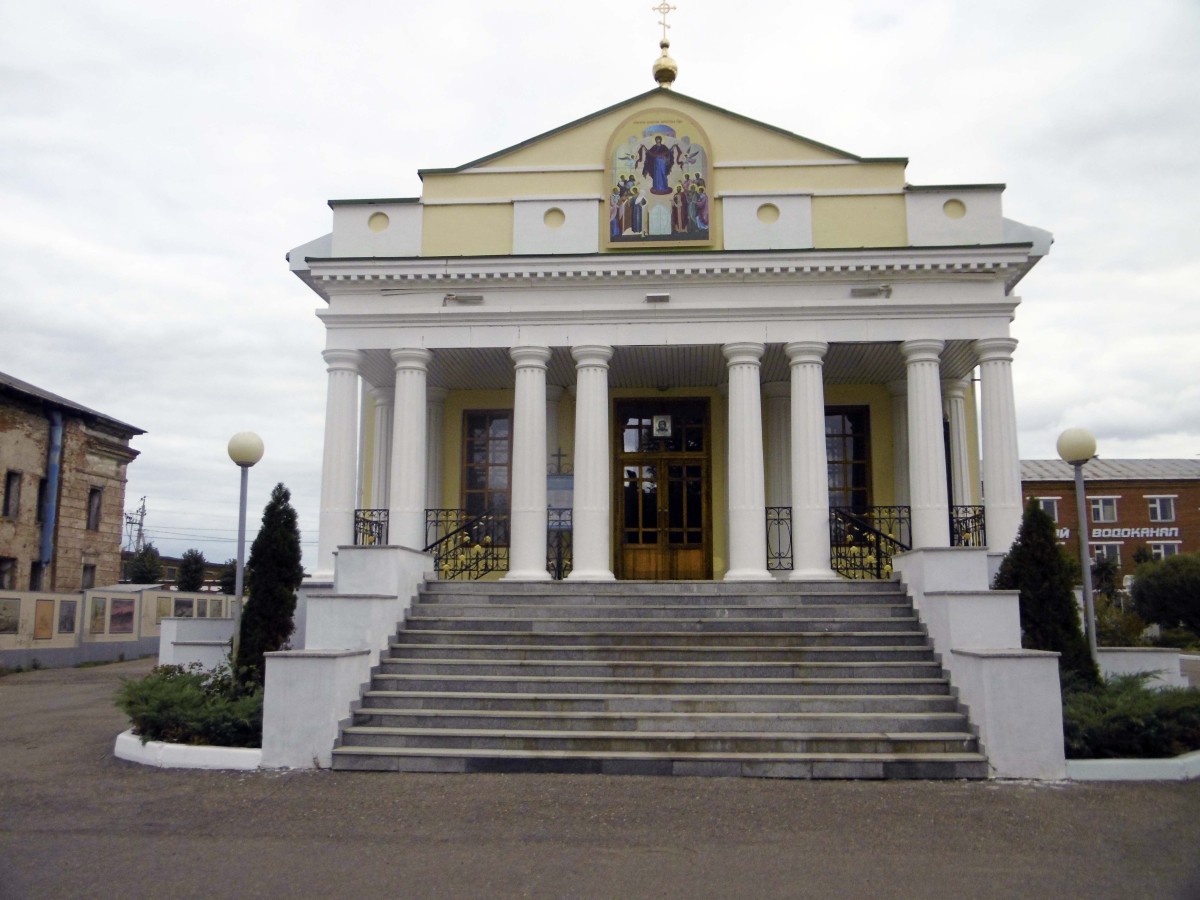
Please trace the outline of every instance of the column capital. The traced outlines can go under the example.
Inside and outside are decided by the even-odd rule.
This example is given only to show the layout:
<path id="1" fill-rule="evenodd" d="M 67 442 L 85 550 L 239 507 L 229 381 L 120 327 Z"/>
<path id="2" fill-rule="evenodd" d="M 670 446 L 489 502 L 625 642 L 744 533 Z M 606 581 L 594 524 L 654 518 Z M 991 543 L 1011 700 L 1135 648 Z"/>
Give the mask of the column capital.
<path id="1" fill-rule="evenodd" d="M 940 355 L 945 346 L 945 341 L 938 339 L 915 339 L 901 342 L 900 349 L 907 363 L 930 362 L 940 362 Z"/>
<path id="2" fill-rule="evenodd" d="M 1017 339 L 1005 337 L 978 339 L 972 345 L 980 363 L 996 361 L 1011 362 L 1012 355 L 1018 344 Z"/>
<path id="3" fill-rule="evenodd" d="M 388 352 L 397 370 L 413 370 L 426 371 L 429 363 L 432 359 L 432 352 L 422 348 L 394 348 Z"/>
<path id="4" fill-rule="evenodd" d="M 945 399 L 964 399 L 968 383 L 963 379 L 943 379 L 941 383 L 942 392 Z"/>
<path id="5" fill-rule="evenodd" d="M 612 347 L 607 345 L 580 345 L 571 348 L 571 354 L 578 367 L 587 366 L 607 366 L 612 357 L 614 352 Z"/>
<path id="6" fill-rule="evenodd" d="M 548 347 L 527 345 L 512 347 L 509 351 L 510 358 L 514 361 L 516 368 L 536 368 L 545 369 L 552 353 Z"/>
<path id="7" fill-rule="evenodd" d="M 394 397 L 394 388 L 389 386 L 377 386 L 373 385 L 368 388 L 368 392 L 377 407 L 391 407 Z"/>
<path id="8" fill-rule="evenodd" d="M 342 371 L 357 374 L 364 355 L 361 351 L 349 349 L 330 349 L 322 352 L 322 357 L 326 363 L 328 372 Z"/>
<path id="9" fill-rule="evenodd" d="M 753 365 L 758 366 L 766 348 L 763 343 L 746 341 L 729 343 L 722 346 L 722 352 L 726 359 L 729 366 L 740 365 Z"/>
<path id="10" fill-rule="evenodd" d="M 806 363 L 822 363 L 824 356 L 828 349 L 828 343 L 821 341 L 798 341 L 788 343 L 783 347 L 791 365 Z"/>

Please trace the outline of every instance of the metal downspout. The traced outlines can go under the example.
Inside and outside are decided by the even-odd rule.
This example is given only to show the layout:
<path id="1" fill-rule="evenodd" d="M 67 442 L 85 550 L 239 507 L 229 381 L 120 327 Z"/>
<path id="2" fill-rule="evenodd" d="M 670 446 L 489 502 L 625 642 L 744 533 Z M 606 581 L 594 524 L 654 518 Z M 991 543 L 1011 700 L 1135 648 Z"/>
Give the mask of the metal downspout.
<path id="1" fill-rule="evenodd" d="M 63 423 L 61 411 L 55 410 L 49 413 L 51 423 L 47 470 L 46 506 L 40 541 L 40 560 L 43 580 L 48 575 L 54 551 L 54 536 L 56 527 L 62 451 Z"/>

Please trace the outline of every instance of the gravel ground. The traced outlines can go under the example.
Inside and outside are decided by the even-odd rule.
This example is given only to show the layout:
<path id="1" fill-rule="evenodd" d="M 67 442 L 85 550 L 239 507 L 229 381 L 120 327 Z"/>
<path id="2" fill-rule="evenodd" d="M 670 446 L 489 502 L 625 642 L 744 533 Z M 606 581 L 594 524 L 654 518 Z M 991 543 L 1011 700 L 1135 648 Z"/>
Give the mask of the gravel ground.
<path id="1" fill-rule="evenodd" d="M 722 779 L 515 775 L 411 775 L 319 772 L 226 773 L 155 770 L 118 760 L 112 756 L 114 738 L 127 724 L 110 701 L 119 680 L 148 671 L 151 660 L 85 669 L 44 670 L 0 677 L 0 898 L 74 898 L 341 897 L 368 891 L 404 897 L 757 898 L 779 897 L 984 898 L 997 897 L 1200 898 L 1200 782 L 1111 784 L 794 782 Z"/>

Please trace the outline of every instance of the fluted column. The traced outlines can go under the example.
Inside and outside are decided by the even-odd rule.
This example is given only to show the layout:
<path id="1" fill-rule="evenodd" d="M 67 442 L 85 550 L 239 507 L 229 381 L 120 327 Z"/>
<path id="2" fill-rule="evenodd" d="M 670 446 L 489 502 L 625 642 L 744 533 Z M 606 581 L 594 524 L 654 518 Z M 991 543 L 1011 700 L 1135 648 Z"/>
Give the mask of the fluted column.
<path id="1" fill-rule="evenodd" d="M 949 436 L 951 503 L 956 506 L 972 505 L 974 493 L 971 482 L 965 401 L 965 394 L 968 383 L 961 379 L 947 379 L 942 381 L 942 390 L 944 413 L 949 425 Z"/>
<path id="2" fill-rule="evenodd" d="M 766 566 L 765 480 L 760 380 L 760 361 L 765 349 L 762 343 L 738 342 L 724 345 L 722 349 L 727 362 L 729 391 L 728 406 L 728 454 L 729 566 L 725 580 L 771 580 Z"/>
<path id="3" fill-rule="evenodd" d="M 395 385 L 393 421 L 392 464 L 390 479 L 389 526 L 389 544 L 420 550 L 425 546 L 425 513 L 427 458 L 427 369 L 433 353 L 421 348 L 400 348 L 389 351 L 395 366 Z"/>
<path id="4" fill-rule="evenodd" d="M 426 474 L 426 497 L 425 504 L 427 508 L 441 508 L 443 504 L 443 456 L 444 412 L 445 402 L 448 392 L 445 388 L 427 387 L 427 451 Z"/>
<path id="5" fill-rule="evenodd" d="M 390 497 L 389 488 L 391 461 L 391 447 L 393 428 L 393 391 L 386 387 L 371 387 L 369 391 L 374 407 L 374 425 L 373 440 L 374 450 L 371 469 L 371 496 L 367 498 L 370 506 L 377 509 L 387 508 Z"/>
<path id="6" fill-rule="evenodd" d="M 894 504 L 906 507 L 910 502 L 909 477 L 907 381 L 900 379 L 888 383 L 887 387 L 892 399 L 893 454 Z"/>
<path id="7" fill-rule="evenodd" d="M 945 348 L 942 340 L 906 340 L 901 345 L 907 368 L 907 382 L 912 538 L 914 548 L 949 546 L 949 515 L 940 387 L 940 353 Z"/>
<path id="8" fill-rule="evenodd" d="M 761 385 L 764 399 L 765 474 L 765 497 L 767 507 L 783 507 L 791 504 L 790 423 L 790 386 L 788 382 L 772 382 Z"/>
<path id="9" fill-rule="evenodd" d="M 988 548 L 998 551 L 1007 551 L 1016 536 L 1022 518 L 1022 502 L 1016 416 L 1012 375 L 1012 354 L 1018 342 L 1010 338 L 991 338 L 976 341 L 974 347 L 979 361 L 981 385 L 981 413 L 985 523 Z"/>
<path id="10" fill-rule="evenodd" d="M 831 552 L 829 514 L 828 459 L 825 429 L 823 378 L 823 359 L 828 347 L 824 341 L 789 342 L 784 348 L 789 360 L 791 375 L 791 485 L 793 569 L 790 580 L 833 579 L 837 577 L 830 567 Z"/>
<path id="11" fill-rule="evenodd" d="M 548 347 L 522 346 L 509 349 L 515 365 L 515 387 L 513 425 L 510 547 L 508 580 L 549 580 L 546 556 L 547 528 L 546 391 L 546 368 L 551 354 Z"/>
<path id="12" fill-rule="evenodd" d="M 608 366 L 614 352 L 610 346 L 588 345 L 571 348 L 577 374 L 574 451 L 574 494 L 572 520 L 572 570 L 567 579 L 585 581 L 614 580 L 611 564 L 611 463 L 610 418 L 608 395 Z"/>
<path id="13" fill-rule="evenodd" d="M 322 354 L 327 366 L 328 375 L 324 443 L 322 463 L 321 498 L 317 565 L 312 577 L 318 581 L 332 580 L 336 551 L 339 546 L 353 544 L 353 520 L 356 501 L 358 423 L 357 416 L 359 402 L 358 376 L 363 354 L 355 350 L 326 350 Z"/>

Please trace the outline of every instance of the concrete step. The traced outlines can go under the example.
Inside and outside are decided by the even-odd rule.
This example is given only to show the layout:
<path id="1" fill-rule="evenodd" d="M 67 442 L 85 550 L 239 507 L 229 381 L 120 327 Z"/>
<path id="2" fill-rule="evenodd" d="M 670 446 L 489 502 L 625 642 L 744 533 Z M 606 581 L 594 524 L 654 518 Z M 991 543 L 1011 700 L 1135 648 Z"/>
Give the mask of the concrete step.
<path id="1" fill-rule="evenodd" d="M 779 695 L 701 694 L 643 694 L 525 693 L 441 691 L 369 690 L 362 695 L 360 713 L 372 709 L 416 709 L 482 711 L 526 711 L 538 713 L 548 710 L 567 713 L 735 713 L 739 714 L 834 713 L 954 713 L 959 709 L 956 699 L 948 694 L 915 693 Z"/>
<path id="2" fill-rule="evenodd" d="M 709 732 L 666 731 L 662 732 L 514 730 L 434 728 L 406 728 L 350 726 L 343 729 L 341 746 L 399 747 L 437 749 L 532 750 L 556 751 L 587 750 L 627 752 L 760 753 L 967 753 L 976 751 L 976 737 L 966 732 L 876 732 L 852 733 Z"/>
<path id="3" fill-rule="evenodd" d="M 691 648 L 695 649 L 780 648 L 846 647 L 884 645 L 929 647 L 928 639 L 923 631 L 835 631 L 810 632 L 796 631 L 777 633 L 756 631 L 752 634 L 737 632 L 686 632 L 666 631 L 650 633 L 585 631 L 575 632 L 489 630 L 476 632 L 462 629 L 440 630 L 431 629 L 402 629 L 391 643 L 392 648 L 473 643 L 527 647 L 564 647 L 569 646 L 627 648 Z"/>
<path id="4" fill-rule="evenodd" d="M 724 618 L 682 618 L 660 619 L 631 617 L 623 618 L 585 619 L 571 617 L 528 619 L 458 619 L 451 617 L 429 617 L 413 615 L 406 619 L 405 627 L 414 630 L 467 630 L 471 631 L 510 630 L 580 632 L 597 630 L 652 634 L 669 631 L 710 632 L 714 633 L 729 632 L 745 633 L 763 631 L 785 632 L 790 631 L 815 632 L 857 631 L 919 631 L 919 624 L 915 616 L 863 617 L 805 617 L 757 619 L 731 616 Z"/>
<path id="5" fill-rule="evenodd" d="M 442 675 L 461 676 L 497 676 L 571 678 L 665 678 L 782 679 L 822 677 L 827 678 L 912 678 L 941 676 L 941 665 L 933 660 L 897 661 L 871 659 L 862 661 L 748 662 L 645 661 L 641 660 L 606 661 L 552 660 L 540 659 L 507 661 L 436 659 L 429 660 L 384 658 L 379 665 L 379 674 L 412 674 L 430 677 Z"/>
<path id="6" fill-rule="evenodd" d="M 627 660 L 694 662 L 720 661 L 767 662 L 848 661 L 878 658 L 892 660 L 932 660 L 932 649 L 929 644 L 897 645 L 884 644 L 851 646 L 781 647 L 761 647 L 751 646 L 717 647 L 703 646 L 681 647 L 577 645 L 542 644 L 530 646 L 507 644 L 394 644 L 390 646 L 389 659 L 447 659 L 483 661 L 520 660 L 592 661 Z"/>
<path id="7" fill-rule="evenodd" d="M 419 748 L 388 748 L 342 747 L 333 750 L 333 769 L 344 770 L 443 773 L 539 773 L 719 777 L 769 777 L 799 779 L 981 779 L 987 777 L 987 758 L 978 753 L 813 753 L 805 754 L 557 751 L 501 750 L 458 750 L 442 752 Z"/>
<path id="8" fill-rule="evenodd" d="M 372 680 L 372 688 L 378 690 L 458 691 L 469 692 L 538 693 L 749 694 L 798 695 L 813 694 L 947 693 L 949 686 L 945 677 L 877 677 L 743 678 L 692 678 L 540 676 L 519 677 L 515 676 L 388 674 L 378 674 Z"/>
<path id="9" fill-rule="evenodd" d="M 797 582 L 779 580 L 756 582 L 652 581 L 623 581 L 578 583 L 555 581 L 529 582 L 494 581 L 429 581 L 420 589 L 423 596 L 475 597 L 480 596 L 515 596 L 523 598 L 546 596 L 586 597 L 591 596 L 627 596 L 649 598 L 659 598 L 667 596 L 760 596 L 776 594 L 792 597 L 804 597 L 823 594 L 862 596 L 874 594 L 905 595 L 898 581 L 852 581 L 840 580 Z"/>
<path id="10" fill-rule="evenodd" d="M 773 733 L 967 732 L 967 718 L 960 712 L 878 713 L 835 712 L 819 713 L 787 712 L 739 712 L 717 713 L 689 712 L 588 712 L 492 710 L 443 710 L 370 707 L 361 709 L 353 717 L 353 726 L 379 728 L 480 730 L 493 729 L 512 731 L 604 732 Z"/>
<path id="11" fill-rule="evenodd" d="M 462 606 L 503 606 L 510 605 L 584 608 L 593 606 L 638 608 L 657 604 L 693 608 L 720 607 L 772 607 L 805 608 L 812 606 L 830 606 L 907 604 L 908 599 L 904 593 L 895 590 L 885 593 L 880 592 L 864 594 L 841 593 L 799 594 L 750 592 L 737 594 L 682 594 L 644 595 L 612 594 L 559 594 L 528 595 L 514 593 L 492 594 L 429 594 L 422 591 L 418 602 L 425 606 L 450 609 Z"/>
<path id="12" fill-rule="evenodd" d="M 411 607 L 409 616 L 425 618 L 507 619 L 643 619 L 666 620 L 678 618 L 700 620 L 733 618 L 738 619 L 793 618 L 800 616 L 816 618 L 912 617 L 912 605 L 900 603 L 863 604 L 847 601 L 841 604 L 771 605 L 694 605 L 657 603 L 644 605 L 554 604 L 434 604 L 418 602 Z"/>

